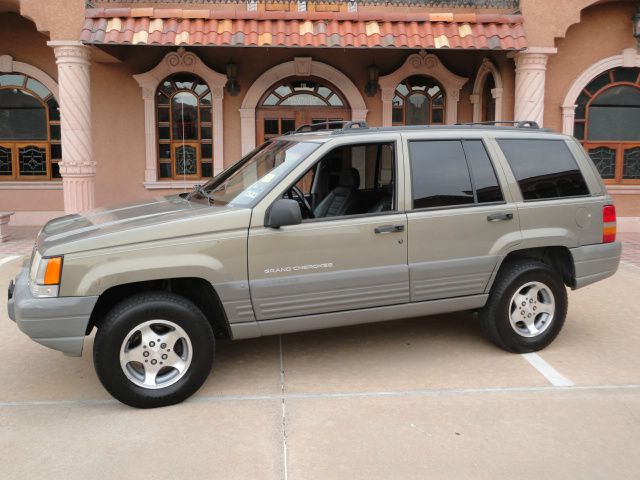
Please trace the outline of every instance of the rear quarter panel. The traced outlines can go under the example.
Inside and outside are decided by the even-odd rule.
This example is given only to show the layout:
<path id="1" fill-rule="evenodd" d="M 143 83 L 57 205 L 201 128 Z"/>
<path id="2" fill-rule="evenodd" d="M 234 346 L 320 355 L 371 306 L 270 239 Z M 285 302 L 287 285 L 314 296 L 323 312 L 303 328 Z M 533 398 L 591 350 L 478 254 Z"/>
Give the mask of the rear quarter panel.
<path id="1" fill-rule="evenodd" d="M 517 133 L 495 135 L 491 140 L 496 158 L 502 163 L 512 197 L 518 210 L 522 235 L 522 242 L 517 249 L 551 246 L 564 246 L 569 248 L 600 243 L 602 239 L 602 206 L 611 203 L 611 198 L 604 194 L 604 187 L 591 161 L 571 137 L 549 133 L 536 135 L 536 139 L 564 140 L 586 180 L 590 194 L 585 196 L 525 201 L 509 164 L 498 144 L 497 140 L 501 138 L 519 138 Z"/>

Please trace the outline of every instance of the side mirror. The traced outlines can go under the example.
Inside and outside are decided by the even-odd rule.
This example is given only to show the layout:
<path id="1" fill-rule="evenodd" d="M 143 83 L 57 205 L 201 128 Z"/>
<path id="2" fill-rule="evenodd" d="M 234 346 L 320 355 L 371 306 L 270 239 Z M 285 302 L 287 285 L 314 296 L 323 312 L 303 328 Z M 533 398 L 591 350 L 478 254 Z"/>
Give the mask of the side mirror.
<path id="1" fill-rule="evenodd" d="M 265 226 L 272 228 L 280 228 L 281 226 L 294 225 L 300 224 L 302 221 L 302 216 L 300 206 L 296 200 L 290 199 L 278 199 L 271 207 L 267 213 L 266 218 Z"/>

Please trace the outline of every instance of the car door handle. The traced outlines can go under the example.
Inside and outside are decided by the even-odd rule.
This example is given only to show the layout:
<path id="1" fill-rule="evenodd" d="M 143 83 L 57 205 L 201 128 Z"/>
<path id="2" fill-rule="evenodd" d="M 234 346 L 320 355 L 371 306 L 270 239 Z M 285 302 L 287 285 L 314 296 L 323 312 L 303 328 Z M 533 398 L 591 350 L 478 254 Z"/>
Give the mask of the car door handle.
<path id="1" fill-rule="evenodd" d="M 404 225 L 383 225 L 385 226 L 380 226 L 375 228 L 374 231 L 377 234 L 382 234 L 398 232 L 402 232 L 406 229 Z"/>
<path id="2" fill-rule="evenodd" d="M 513 219 L 513 215 L 512 213 L 500 212 L 496 212 L 498 213 L 493 213 L 488 215 L 487 218 L 488 221 L 493 222 L 508 220 L 509 220 Z"/>

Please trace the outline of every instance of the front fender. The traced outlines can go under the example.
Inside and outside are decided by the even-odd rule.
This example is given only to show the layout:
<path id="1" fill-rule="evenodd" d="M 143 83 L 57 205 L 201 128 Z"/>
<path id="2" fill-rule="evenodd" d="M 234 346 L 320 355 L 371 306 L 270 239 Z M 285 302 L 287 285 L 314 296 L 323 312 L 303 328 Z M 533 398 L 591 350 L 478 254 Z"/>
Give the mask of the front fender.
<path id="1" fill-rule="evenodd" d="M 209 281 L 212 285 L 247 281 L 247 243 L 245 230 L 242 235 L 220 238 L 212 235 L 205 239 L 201 237 L 192 241 L 169 242 L 163 241 L 155 245 L 126 246 L 121 249 L 112 249 L 68 255 L 64 257 L 60 296 L 89 296 L 100 295 L 111 287 L 137 282 L 174 278 L 196 277 Z"/>

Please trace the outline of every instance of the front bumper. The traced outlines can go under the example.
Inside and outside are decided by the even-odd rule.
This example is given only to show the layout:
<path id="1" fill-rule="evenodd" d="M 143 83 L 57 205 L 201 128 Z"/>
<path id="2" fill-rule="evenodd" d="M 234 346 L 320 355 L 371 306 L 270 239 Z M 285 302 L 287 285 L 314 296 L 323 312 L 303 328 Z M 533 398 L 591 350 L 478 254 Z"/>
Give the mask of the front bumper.
<path id="1" fill-rule="evenodd" d="M 621 241 L 609 243 L 590 245 L 570 249 L 574 261 L 575 277 L 575 284 L 574 288 L 580 288 L 608 277 L 614 274 L 617 270 L 620 262 L 621 252 Z"/>
<path id="2" fill-rule="evenodd" d="M 28 267 L 24 267 L 14 282 L 10 282 L 8 294 L 8 313 L 10 318 L 17 323 L 19 329 L 35 341 L 45 346 L 62 352 L 70 356 L 81 356 L 85 334 L 91 313 L 98 299 L 98 296 L 79 297 L 36 298 L 32 296 L 28 282 Z"/>

